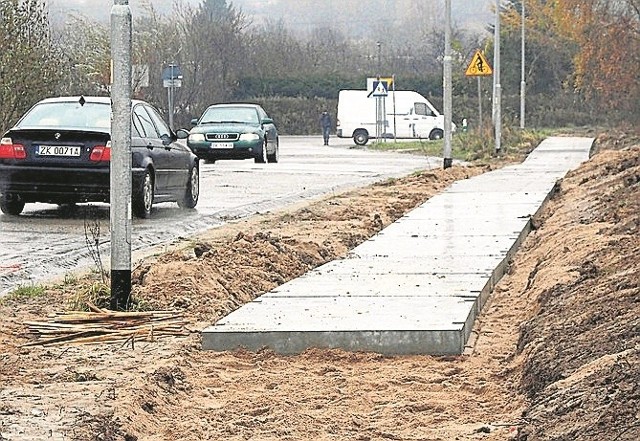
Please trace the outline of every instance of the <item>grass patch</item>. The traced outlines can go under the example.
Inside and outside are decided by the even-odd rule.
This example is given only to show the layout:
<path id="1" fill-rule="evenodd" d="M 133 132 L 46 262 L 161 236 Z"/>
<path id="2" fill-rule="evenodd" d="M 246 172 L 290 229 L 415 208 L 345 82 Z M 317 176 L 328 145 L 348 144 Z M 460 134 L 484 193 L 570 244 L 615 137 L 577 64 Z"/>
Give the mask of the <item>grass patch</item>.
<path id="1" fill-rule="evenodd" d="M 458 132 L 453 135 L 451 145 L 451 158 L 466 161 L 486 161 L 496 157 L 493 127 L 475 131 Z M 502 128 L 500 160 L 521 160 L 523 156 L 531 152 L 542 140 L 550 135 L 550 131 L 542 130 L 511 128 Z M 373 150 L 404 152 L 419 155 L 444 157 L 444 140 L 422 140 L 412 141 L 387 139 L 382 142 L 371 141 L 366 147 Z"/>
<path id="2" fill-rule="evenodd" d="M 22 285 L 17 288 L 9 293 L 4 297 L 0 299 L 0 303 L 9 302 L 9 301 L 25 299 L 39 297 L 45 295 L 46 291 L 44 287 L 40 285 Z"/>
<path id="3" fill-rule="evenodd" d="M 88 303 L 92 304 L 100 308 L 109 308 L 110 304 L 110 286 L 100 281 L 96 281 L 88 285 L 84 285 L 77 286 L 74 294 L 69 301 L 69 305 L 70 309 L 78 311 L 89 311 Z"/>
<path id="4" fill-rule="evenodd" d="M 89 283 L 85 280 L 78 282 L 74 288 L 74 293 L 69 301 L 69 309 L 76 311 L 90 311 L 89 304 L 94 305 L 101 309 L 109 309 L 111 304 L 111 289 L 109 284 L 101 281 L 94 281 Z M 138 299 L 132 294 L 130 307 L 127 311 L 146 311 L 153 310 L 152 306 L 147 302 L 142 299 Z"/>

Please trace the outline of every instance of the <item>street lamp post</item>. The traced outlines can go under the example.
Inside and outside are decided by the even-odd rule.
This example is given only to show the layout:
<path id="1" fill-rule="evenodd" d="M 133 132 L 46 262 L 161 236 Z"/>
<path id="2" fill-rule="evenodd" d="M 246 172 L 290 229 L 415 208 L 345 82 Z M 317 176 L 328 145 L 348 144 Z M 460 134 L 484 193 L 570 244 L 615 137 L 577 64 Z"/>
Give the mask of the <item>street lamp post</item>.
<path id="1" fill-rule="evenodd" d="M 451 132 L 452 126 L 451 122 L 452 108 L 452 89 L 451 44 L 451 0 L 445 0 L 445 50 L 443 64 L 443 76 L 444 108 L 444 148 L 443 157 L 444 159 L 443 168 L 448 168 L 452 166 L 451 149 Z"/>
<path id="2" fill-rule="evenodd" d="M 494 62 L 495 66 L 494 75 L 494 112 L 495 144 L 495 154 L 501 154 L 501 105 L 500 62 L 500 0 L 496 0 L 496 12 L 494 36 Z"/>
<path id="3" fill-rule="evenodd" d="M 111 54 L 113 62 L 113 80 L 111 93 L 112 109 L 111 134 L 110 190 L 111 269 L 111 309 L 116 310 L 127 309 L 130 303 L 131 285 L 131 198 L 132 186 L 131 163 L 131 94 L 132 88 L 131 73 L 132 15 L 127 0 L 115 0 L 111 13 Z"/>
<path id="4" fill-rule="evenodd" d="M 526 91 L 525 68 L 525 0 L 522 0 L 521 8 L 522 7 L 521 13 L 522 17 L 521 36 L 521 72 L 520 95 L 520 128 L 523 129 L 525 128 L 525 95 Z"/>

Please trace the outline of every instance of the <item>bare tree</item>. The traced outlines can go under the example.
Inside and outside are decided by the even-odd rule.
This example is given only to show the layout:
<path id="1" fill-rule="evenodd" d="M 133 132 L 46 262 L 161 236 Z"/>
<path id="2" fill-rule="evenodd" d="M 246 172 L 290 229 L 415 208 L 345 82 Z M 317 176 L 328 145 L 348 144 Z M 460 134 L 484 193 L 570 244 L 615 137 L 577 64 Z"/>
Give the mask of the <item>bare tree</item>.
<path id="1" fill-rule="evenodd" d="M 77 14 L 73 14 L 61 30 L 56 33 L 56 43 L 59 48 L 60 57 L 58 63 L 61 80 L 58 90 L 59 95 L 90 95 L 107 93 L 110 82 L 110 61 L 111 57 L 110 50 L 109 30 L 106 24 L 92 22 L 87 17 Z M 87 27 L 87 22 L 91 23 Z"/>
<path id="2" fill-rule="evenodd" d="M 39 0 L 2 0 L 0 5 L 0 73 L 0 129 L 3 131 L 12 125 L 22 113 L 44 96 L 51 94 L 59 80 L 58 52 L 52 43 L 45 6 Z"/>

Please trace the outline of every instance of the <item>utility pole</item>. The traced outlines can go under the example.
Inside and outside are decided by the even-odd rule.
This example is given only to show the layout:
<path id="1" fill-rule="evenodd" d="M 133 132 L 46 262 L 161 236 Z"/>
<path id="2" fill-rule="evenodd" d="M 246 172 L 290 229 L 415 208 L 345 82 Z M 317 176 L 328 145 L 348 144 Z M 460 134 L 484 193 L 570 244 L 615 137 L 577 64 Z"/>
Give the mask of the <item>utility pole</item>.
<path id="1" fill-rule="evenodd" d="M 451 0 L 445 0 L 445 41 L 444 66 L 443 78 L 444 104 L 444 148 L 443 157 L 444 159 L 443 168 L 446 169 L 452 166 L 451 150 L 452 108 L 452 84 L 451 51 Z"/>
<path id="2" fill-rule="evenodd" d="M 496 12 L 494 36 L 494 69 L 494 112 L 495 142 L 495 154 L 497 155 L 501 153 L 501 100 L 500 65 L 500 0 L 496 0 Z"/>
<path id="3" fill-rule="evenodd" d="M 132 19 L 131 11 L 127 0 L 115 0 L 111 12 L 111 55 L 113 63 L 113 82 L 111 91 L 112 111 L 111 134 L 110 191 L 111 268 L 111 293 L 110 306 L 112 310 L 126 309 L 130 306 L 131 284 L 131 199 L 132 185 L 131 162 L 131 117 L 132 69 L 131 65 Z"/>
<path id="4" fill-rule="evenodd" d="M 521 72 L 520 95 L 520 128 L 523 129 L 525 128 L 525 95 L 526 91 L 525 68 L 525 0 L 522 0 L 521 7 L 522 22 L 521 31 Z"/>

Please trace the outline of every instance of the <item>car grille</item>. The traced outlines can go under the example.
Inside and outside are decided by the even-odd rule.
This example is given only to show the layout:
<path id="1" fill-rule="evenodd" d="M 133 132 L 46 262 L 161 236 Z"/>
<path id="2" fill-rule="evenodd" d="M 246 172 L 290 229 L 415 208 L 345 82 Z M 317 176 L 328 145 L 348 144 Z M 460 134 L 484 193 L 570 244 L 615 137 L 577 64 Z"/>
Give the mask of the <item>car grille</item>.
<path id="1" fill-rule="evenodd" d="M 239 133 L 207 133 L 205 136 L 207 141 L 214 142 L 220 142 L 237 141 L 239 137 Z"/>

